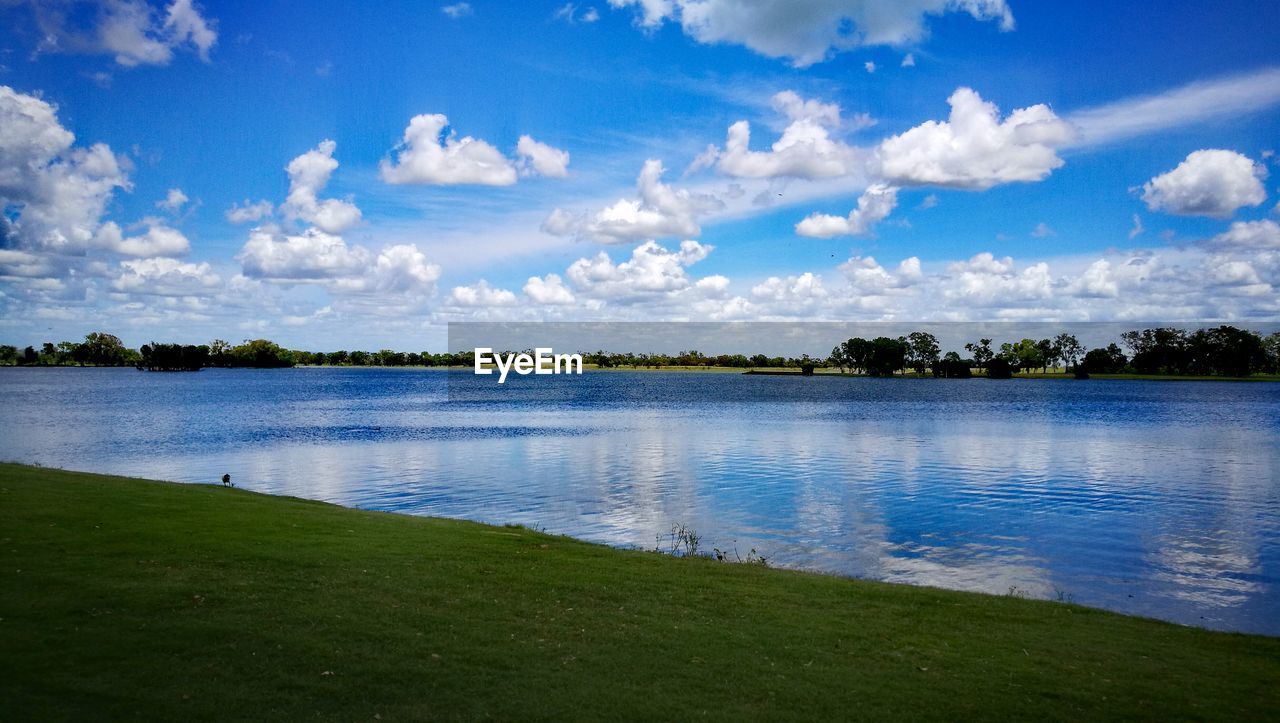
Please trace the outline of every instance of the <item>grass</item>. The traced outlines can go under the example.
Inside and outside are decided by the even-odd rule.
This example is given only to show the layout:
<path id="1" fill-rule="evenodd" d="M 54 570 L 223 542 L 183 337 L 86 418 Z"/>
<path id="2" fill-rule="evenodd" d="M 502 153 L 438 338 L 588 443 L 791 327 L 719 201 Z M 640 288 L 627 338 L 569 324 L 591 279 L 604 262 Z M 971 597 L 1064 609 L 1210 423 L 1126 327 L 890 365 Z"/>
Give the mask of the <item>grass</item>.
<path id="1" fill-rule="evenodd" d="M 1280 708 L 1280 640 L 1183 627 L 1061 603 L 961 593 L 613 549 L 517 528 L 368 512 L 211 486 L 180 485 L 0 464 L 0 716 L 7 720 L 80 719 L 518 718 L 563 719 L 818 719 L 854 717 L 876 719 L 1272 718 Z"/>

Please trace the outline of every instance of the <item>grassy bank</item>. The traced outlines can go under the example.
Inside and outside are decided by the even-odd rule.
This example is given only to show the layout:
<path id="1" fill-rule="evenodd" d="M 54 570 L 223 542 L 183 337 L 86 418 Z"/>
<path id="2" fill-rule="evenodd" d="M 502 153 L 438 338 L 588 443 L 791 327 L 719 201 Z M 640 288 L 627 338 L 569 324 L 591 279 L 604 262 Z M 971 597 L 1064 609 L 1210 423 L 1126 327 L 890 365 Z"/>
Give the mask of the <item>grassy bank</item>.
<path id="1" fill-rule="evenodd" d="M 7 721 L 58 718 L 408 718 L 909 718 L 1269 718 L 1280 708 L 1280 639 L 1216 633 L 1057 603 L 943 591 L 617 550 L 515 528 L 366 512 L 218 487 L 168 484 L 0 464 L 0 712 Z"/>

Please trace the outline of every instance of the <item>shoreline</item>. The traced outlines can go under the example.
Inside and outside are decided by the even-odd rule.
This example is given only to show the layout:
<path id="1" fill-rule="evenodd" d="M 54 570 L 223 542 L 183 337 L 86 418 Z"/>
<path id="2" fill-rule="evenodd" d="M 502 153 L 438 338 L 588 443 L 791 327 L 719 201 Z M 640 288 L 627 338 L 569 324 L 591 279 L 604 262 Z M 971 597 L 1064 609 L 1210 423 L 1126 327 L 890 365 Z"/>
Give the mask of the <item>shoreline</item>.
<path id="1" fill-rule="evenodd" d="M 517 527 L 369 511 L 212 485 L 168 483 L 0 463 L 0 516 L 7 564 L 0 571 L 0 683 L 9 714 L 26 719 L 90 714 L 109 717 L 298 717 L 312 714 L 320 700 L 335 717 L 524 717 L 533 709 L 554 718 L 649 717 L 841 717 L 856 709 L 873 717 L 1185 717 L 1260 718 L 1280 706 L 1280 638 L 1213 631 L 1059 602 L 953 591 L 619 549 Z"/>

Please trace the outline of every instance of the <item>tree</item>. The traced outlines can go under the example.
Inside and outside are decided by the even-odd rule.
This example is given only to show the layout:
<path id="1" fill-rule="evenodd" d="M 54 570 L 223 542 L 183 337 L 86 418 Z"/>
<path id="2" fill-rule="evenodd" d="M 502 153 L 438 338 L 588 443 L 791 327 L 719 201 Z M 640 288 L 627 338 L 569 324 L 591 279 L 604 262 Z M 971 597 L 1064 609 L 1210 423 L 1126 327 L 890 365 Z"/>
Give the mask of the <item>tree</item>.
<path id="1" fill-rule="evenodd" d="M 856 373 L 860 370 L 867 370 L 872 350 L 872 342 L 855 336 L 843 343 L 844 353 L 846 362 L 852 371 Z"/>
<path id="2" fill-rule="evenodd" d="M 18 351 L 15 346 L 7 345 L 0 345 L 0 365 L 12 365 L 17 363 L 18 359 Z"/>
<path id="3" fill-rule="evenodd" d="M 128 351 L 121 340 L 116 336 L 103 332 L 93 332 L 85 336 L 83 356 L 88 363 L 100 366 L 117 366 L 124 365 L 128 359 Z"/>
<path id="4" fill-rule="evenodd" d="M 242 344 L 231 349 L 229 353 L 232 366 L 241 367 L 266 368 L 293 367 L 296 362 L 291 351 L 282 348 L 270 340 L 262 339 L 256 340 L 247 340 Z"/>
<path id="5" fill-rule="evenodd" d="M 837 366 L 842 374 L 843 374 L 845 370 L 846 362 L 843 349 L 841 345 L 837 344 L 833 349 L 829 358 L 829 362 Z"/>
<path id="6" fill-rule="evenodd" d="M 1021 370 L 1029 372 L 1031 369 L 1044 367 L 1046 363 L 1040 343 L 1032 339 L 1024 338 L 1015 345 L 1013 350 L 1017 365 Z"/>
<path id="7" fill-rule="evenodd" d="M 1074 369 L 1077 366 L 1079 358 L 1084 354 L 1085 350 L 1074 335 L 1062 333 L 1055 337 L 1054 344 L 1058 351 L 1058 356 L 1062 359 L 1068 370 Z"/>
<path id="8" fill-rule="evenodd" d="M 1051 366 L 1056 367 L 1058 349 L 1051 339 L 1042 339 L 1035 343 L 1041 355 L 1043 370 L 1046 374 Z"/>
<path id="9" fill-rule="evenodd" d="M 907 350 L 906 365 L 914 369 L 916 373 L 922 375 L 929 369 L 936 365 L 939 360 L 940 348 L 937 337 L 929 333 L 916 331 L 909 334 L 906 340 Z"/>
<path id="10" fill-rule="evenodd" d="M 879 337 L 870 342 L 870 352 L 865 363 L 866 372 L 872 376 L 892 376 L 896 371 L 906 367 L 907 342 L 901 339 L 893 339 L 885 337 Z"/>
<path id="11" fill-rule="evenodd" d="M 1091 349 L 1084 356 L 1082 364 L 1085 371 L 1089 373 L 1099 373 L 1110 374 L 1121 373 L 1129 361 L 1119 347 L 1114 343 L 1110 343 L 1107 347 Z"/>
<path id="12" fill-rule="evenodd" d="M 1280 332 L 1274 332 L 1263 339 L 1263 344 L 1267 357 L 1267 365 L 1266 370 L 1271 373 L 1280 373 Z"/>
<path id="13" fill-rule="evenodd" d="M 966 379 L 971 378 L 972 374 L 969 361 L 961 359 L 957 352 L 948 351 L 938 363 L 933 366 L 933 376 L 941 378 L 959 378 Z"/>
<path id="14" fill-rule="evenodd" d="M 990 347 L 992 340 L 988 338 L 984 338 L 979 340 L 977 344 L 971 343 L 965 344 L 965 349 L 970 352 L 977 367 L 985 370 L 989 362 L 996 356 Z"/>

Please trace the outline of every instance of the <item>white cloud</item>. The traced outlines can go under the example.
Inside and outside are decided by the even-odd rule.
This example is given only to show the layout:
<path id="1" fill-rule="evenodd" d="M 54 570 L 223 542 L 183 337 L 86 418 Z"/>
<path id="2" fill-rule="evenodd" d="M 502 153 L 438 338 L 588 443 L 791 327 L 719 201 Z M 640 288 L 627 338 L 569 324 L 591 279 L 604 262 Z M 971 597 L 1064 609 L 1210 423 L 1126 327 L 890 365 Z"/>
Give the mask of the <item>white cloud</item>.
<path id="1" fill-rule="evenodd" d="M 1052 281 L 1047 263 L 1035 263 L 1018 271 L 1011 257 L 995 258 L 989 251 L 972 256 L 968 261 L 957 262 L 947 265 L 948 278 L 942 293 L 949 298 L 977 304 L 1007 304 L 1014 302 L 1049 299 L 1052 291 Z"/>
<path id="2" fill-rule="evenodd" d="M 638 197 L 634 199 L 621 199 L 589 216 L 578 217 L 562 209 L 556 208 L 542 225 L 542 231 L 556 235 L 577 235 L 604 243 L 615 243 L 675 236 L 692 236 L 701 233 L 697 218 L 722 207 L 723 203 L 713 196 L 675 188 L 660 182 L 664 171 L 661 161 L 650 159 L 645 162 L 637 180 Z"/>
<path id="3" fill-rule="evenodd" d="M 1145 231 L 1141 217 L 1137 214 L 1133 214 L 1132 219 L 1133 225 L 1128 235 L 1128 239 L 1132 240 L 1143 234 Z"/>
<path id="4" fill-rule="evenodd" d="M 448 5 L 441 7 L 441 12 L 452 19 L 458 19 L 469 16 L 473 14 L 473 7 L 467 2 L 459 2 L 459 3 Z"/>
<path id="5" fill-rule="evenodd" d="M 106 205 L 116 188 L 131 188 L 127 173 L 127 161 L 114 155 L 107 145 L 99 143 L 86 148 L 74 146 L 74 135 L 59 124 L 56 108 L 38 97 L 19 93 L 6 86 L 0 86 L 0 177 L 0 207 L 7 211 L 0 215 L 0 245 L 67 253 L 82 253 L 96 234 Z"/>
<path id="6" fill-rule="evenodd" d="M 877 68 L 876 64 L 872 61 L 867 61 L 863 64 L 865 69 L 868 74 L 874 74 Z"/>
<path id="7" fill-rule="evenodd" d="M 400 244 L 387 247 L 381 250 L 360 276 L 339 278 L 332 287 L 338 291 L 428 295 L 435 291 L 435 283 L 442 274 L 440 266 L 429 261 L 427 257 L 417 246 L 410 244 Z"/>
<path id="8" fill-rule="evenodd" d="M 570 2 L 560 7 L 553 13 L 552 18 L 558 20 L 562 20 L 570 25 L 580 22 L 591 24 L 598 21 L 600 17 L 599 13 L 595 7 L 588 7 L 580 12 L 577 4 Z"/>
<path id="9" fill-rule="evenodd" d="M 368 251 L 362 247 L 349 247 L 341 237 L 327 233 L 317 228 L 310 228 L 299 234 L 285 234 L 269 227 L 261 227 L 251 231 L 247 242 L 236 259 L 241 263 L 247 276 L 254 278 L 289 280 L 316 280 L 358 275 L 369 263 Z"/>
<path id="10" fill-rule="evenodd" d="M 186 194 L 179 188 L 172 188 L 168 190 L 165 198 L 156 202 L 155 207 L 174 212 L 179 211 L 189 200 Z"/>
<path id="11" fill-rule="evenodd" d="M 441 114 L 423 114 L 413 117 L 404 133 L 395 162 L 383 160 L 380 166 L 382 181 L 393 184 L 422 184 L 445 185 L 468 184 L 499 186 L 511 185 L 517 181 L 517 172 L 510 160 L 494 147 L 484 141 L 467 136 L 460 139 L 451 130 L 446 137 L 443 132 L 448 125 L 448 118 Z"/>
<path id="12" fill-rule="evenodd" d="M 214 22 L 204 17 L 190 0 L 173 0 L 162 13 L 157 12 L 144 0 L 105 0 L 93 5 L 87 28 L 82 22 L 68 23 L 69 12 L 58 3 L 32 4 L 43 37 L 39 50 L 43 52 L 64 52 L 112 55 L 119 65 L 130 67 L 142 65 L 167 65 L 178 48 L 192 48 L 206 63 L 218 37 Z"/>
<path id="13" fill-rule="evenodd" d="M 802 98 L 793 91 L 783 91 L 772 97 L 773 108 L 791 121 L 768 152 L 750 150 L 750 123 L 740 120 L 729 127 L 723 152 L 710 147 L 696 166 L 708 163 L 716 158 L 716 168 L 725 175 L 747 178 L 791 177 L 812 179 L 837 177 L 860 171 L 865 167 L 865 154 L 858 149 L 832 139 L 830 133 L 843 127 L 839 106 Z M 875 123 L 863 114 L 851 123 L 853 131 Z"/>
<path id="14" fill-rule="evenodd" d="M 1054 150 L 1074 139 L 1074 129 L 1043 104 L 1015 110 L 1001 122 L 996 107 L 968 88 L 959 88 L 948 100 L 952 110 L 948 121 L 929 121 L 881 143 L 876 152 L 881 176 L 893 183 L 907 185 L 937 185 L 980 190 L 1004 183 L 1038 181 L 1063 164 Z"/>
<path id="15" fill-rule="evenodd" d="M 1251 249 L 1260 250 L 1280 250 L 1280 224 L 1268 219 L 1256 221 L 1238 221 L 1231 224 L 1228 230 L 1213 237 L 1208 243 L 1211 247 L 1247 250 Z"/>
<path id="16" fill-rule="evenodd" d="M 713 247 L 689 239 L 681 243 L 678 251 L 669 251 L 653 241 L 648 241 L 634 249 L 629 260 L 615 264 L 603 250 L 593 258 L 576 260 L 567 270 L 566 275 L 578 291 L 584 295 L 617 303 L 631 303 L 644 298 L 687 290 L 695 284 L 686 271 L 687 267 L 703 259 L 712 251 Z"/>
<path id="17" fill-rule="evenodd" d="M 823 214 L 811 214 L 795 226 L 797 235 L 816 238 L 828 238 L 839 235 L 863 235 L 871 232 L 875 224 L 887 217 L 897 205 L 897 188 L 876 184 L 868 188 L 858 199 L 857 206 L 846 218 Z"/>
<path id="18" fill-rule="evenodd" d="M 289 193 L 280 210 L 287 218 L 300 220 L 313 224 L 322 231 L 329 234 L 339 234 L 359 224 L 361 220 L 361 212 L 352 202 L 335 199 L 319 199 L 318 195 L 327 184 L 332 173 L 340 164 L 332 157 L 337 143 L 326 139 L 314 149 L 294 158 L 286 168 L 290 181 Z"/>
<path id="19" fill-rule="evenodd" d="M 102 225 L 95 236 L 94 245 L 123 255 L 138 257 L 181 256 L 190 252 L 190 242 L 181 232 L 166 225 L 158 219 L 148 218 L 143 221 L 148 227 L 146 232 L 140 235 L 125 237 L 120 227 L 114 222 L 108 222 Z"/>
<path id="20" fill-rule="evenodd" d="M 518 302 L 514 293 L 508 290 L 493 287 L 486 281 L 482 279 L 472 286 L 457 286 L 452 289 L 445 303 L 450 306 L 474 308 L 484 308 L 502 306 L 513 306 Z"/>
<path id="21" fill-rule="evenodd" d="M 872 256 L 864 257 L 854 256 L 842 264 L 838 268 L 848 280 L 853 290 L 859 294 L 872 295 L 883 294 L 890 290 L 903 289 L 919 283 L 923 280 L 921 265 L 918 257 L 910 257 L 901 261 L 894 273 L 883 268 Z"/>
<path id="22" fill-rule="evenodd" d="M 575 303 L 575 297 L 564 283 L 559 275 L 553 273 L 542 277 L 530 277 L 524 286 L 523 291 L 527 297 L 535 303 L 549 305 L 569 305 Z"/>
<path id="23" fill-rule="evenodd" d="M 569 153 L 537 141 L 528 135 L 521 135 L 517 147 L 517 155 L 520 159 L 520 167 L 522 174 L 531 175 L 535 174 L 550 177 L 566 177 L 568 173 L 567 167 L 570 160 Z"/>
<path id="24" fill-rule="evenodd" d="M 916 63 L 915 56 L 911 53 L 907 53 L 902 60 L 900 66 L 904 68 L 915 67 Z"/>
<path id="25" fill-rule="evenodd" d="M 1037 238 L 1045 238 L 1056 235 L 1056 232 L 1044 222 L 1039 222 L 1031 232 L 1031 236 Z"/>
<path id="26" fill-rule="evenodd" d="M 1236 152 L 1228 150 L 1209 149 L 1191 152 L 1175 169 L 1153 178 L 1143 186 L 1142 199 L 1151 210 L 1178 215 L 1189 215 L 1226 218 L 1242 207 L 1260 205 L 1267 197 L 1262 181 L 1267 175 L 1265 167 Z"/>
<path id="27" fill-rule="evenodd" d="M 1160 94 L 1125 99 L 1101 106 L 1086 109 L 1070 114 L 1067 119 L 1080 130 L 1078 141 L 1084 145 L 1094 145 L 1118 141 L 1167 129 L 1180 127 L 1220 117 L 1242 116 L 1280 104 L 1280 66 L 1259 71 L 1192 83 Z"/>
<path id="28" fill-rule="evenodd" d="M 264 199 L 255 203 L 245 199 L 241 204 L 234 204 L 226 211 L 225 216 L 227 220 L 233 223 L 243 223 L 257 221 L 272 215 L 275 209 L 272 203 Z"/>
<path id="29" fill-rule="evenodd" d="M 794 66 L 803 67 L 825 60 L 837 53 L 859 47 L 884 45 L 899 46 L 921 41 L 927 36 L 926 17 L 951 12 L 965 12 L 977 20 L 997 20 L 1001 30 L 1013 30 L 1014 20 L 1005 0 L 764 0 L 748 3 L 737 0 L 608 0 L 613 8 L 638 7 L 637 25 L 646 30 L 655 30 L 668 20 L 679 23 L 687 36 L 706 44 L 725 43 L 740 44 L 768 57 L 789 59 Z"/>
<path id="30" fill-rule="evenodd" d="M 208 295 L 216 291 L 221 285 L 221 279 L 206 262 L 188 263 L 169 258 L 146 258 L 135 260 L 121 261 L 119 274 L 111 281 L 111 288 L 115 291 L 125 293 L 166 296 Z"/>

